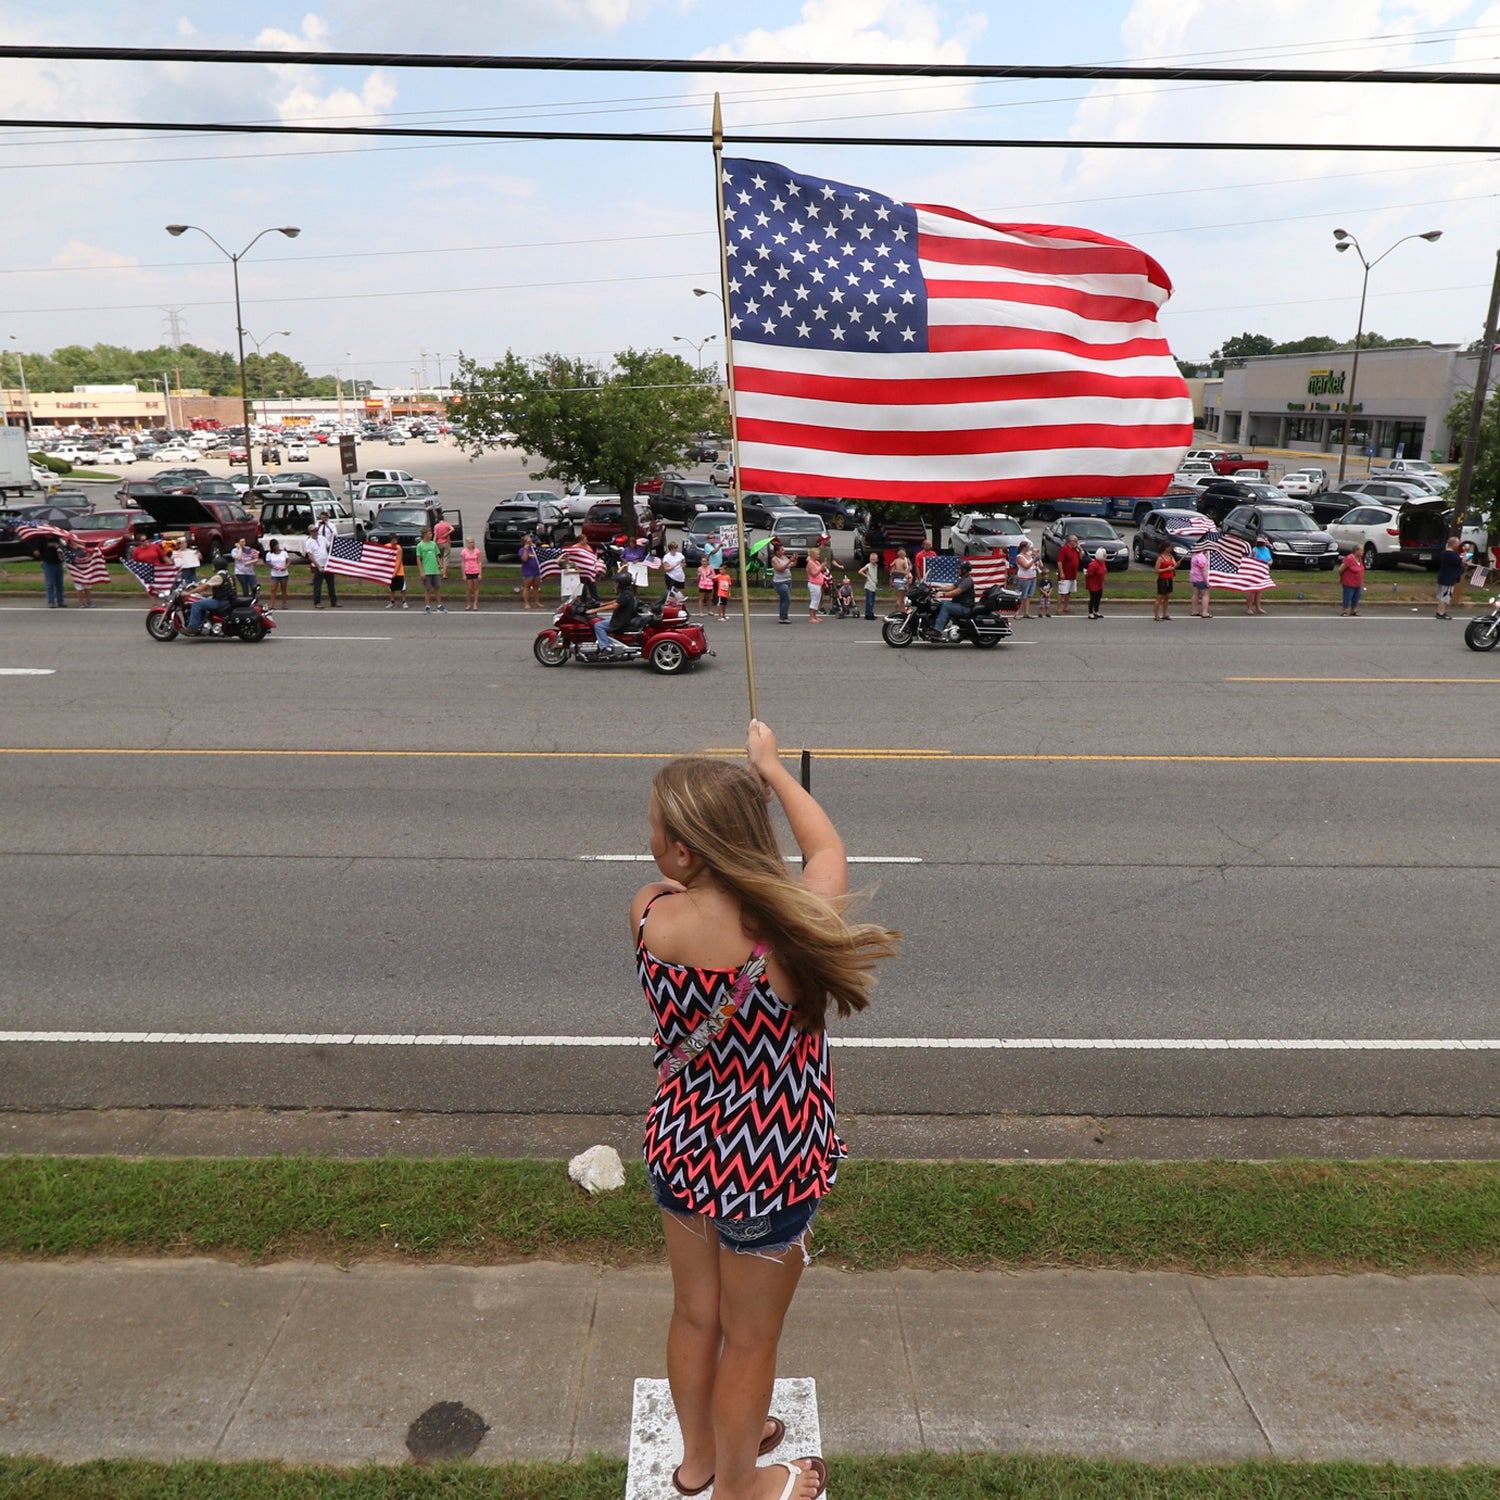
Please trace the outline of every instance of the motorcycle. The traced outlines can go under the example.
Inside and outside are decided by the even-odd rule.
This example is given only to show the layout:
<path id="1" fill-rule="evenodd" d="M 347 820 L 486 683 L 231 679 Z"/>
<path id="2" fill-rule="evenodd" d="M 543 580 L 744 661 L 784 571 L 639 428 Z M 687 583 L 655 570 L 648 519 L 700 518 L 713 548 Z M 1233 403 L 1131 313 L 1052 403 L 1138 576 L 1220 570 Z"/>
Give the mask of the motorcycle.
<path id="1" fill-rule="evenodd" d="M 580 601 L 567 601 L 557 610 L 551 627 L 540 631 L 532 648 L 537 661 L 547 667 L 561 667 L 571 660 L 587 666 L 621 665 L 645 661 L 657 672 L 667 675 L 682 673 L 703 657 L 716 654 L 709 648 L 702 624 L 689 623 L 687 610 L 679 598 L 670 598 L 647 610 L 639 611 L 630 629 L 609 632 L 615 644 L 610 651 L 602 651 L 596 642 L 592 621 Z"/>
<path id="2" fill-rule="evenodd" d="M 221 614 L 206 617 L 200 637 L 234 639 L 250 643 L 260 642 L 277 625 L 271 612 L 262 606 L 257 596 L 245 597 L 237 593 Z M 188 630 L 189 612 L 194 599 L 187 597 L 193 586 L 179 581 L 166 596 L 152 604 L 146 618 L 146 630 L 154 641 L 169 642 Z"/>
<path id="3" fill-rule="evenodd" d="M 953 619 L 939 637 L 932 627 L 942 602 L 930 584 L 918 580 L 908 587 L 905 608 L 887 616 L 882 626 L 882 638 L 891 647 L 907 647 L 915 641 L 937 645 L 969 642 L 981 649 L 992 648 L 1012 635 L 1012 622 L 1020 602 L 1020 595 L 997 584 L 989 587 L 978 599 L 971 615 Z"/>
<path id="4" fill-rule="evenodd" d="M 1484 613 L 1473 618 L 1468 622 L 1464 635 L 1465 645 L 1472 650 L 1486 653 L 1500 644 L 1500 596 L 1491 599 L 1489 609 Z"/>

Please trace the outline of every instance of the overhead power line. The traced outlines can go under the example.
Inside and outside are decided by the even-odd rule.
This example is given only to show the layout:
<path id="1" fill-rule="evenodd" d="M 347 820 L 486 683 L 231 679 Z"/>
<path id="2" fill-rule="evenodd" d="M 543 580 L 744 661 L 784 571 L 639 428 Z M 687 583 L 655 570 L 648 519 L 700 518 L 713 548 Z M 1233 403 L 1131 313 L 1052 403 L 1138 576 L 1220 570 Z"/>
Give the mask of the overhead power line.
<path id="1" fill-rule="evenodd" d="M 0 58 L 44 60 L 341 67 L 519 72 L 768 75 L 783 76 L 1078 80 L 1118 79 L 1180 81 L 1391 84 L 1489 86 L 1500 84 L 1500 74 L 1460 70 L 1216 67 L 1105 64 L 1069 65 L 761 61 L 757 60 L 519 56 L 263 49 L 226 49 L 0 44 Z"/>
<path id="2" fill-rule="evenodd" d="M 1500 144 L 1222 141 L 1208 140 L 1133 141 L 1116 139 L 850 136 L 724 132 L 724 142 L 741 148 L 768 145 L 879 146 L 883 147 L 1159 151 L 1212 151 L 1493 155 L 1500 151 Z M 191 132 L 226 134 L 533 141 L 565 141 L 706 144 L 712 139 L 708 131 L 660 132 L 529 130 L 487 130 L 451 127 L 293 125 L 256 122 L 195 122 L 56 120 L 0 117 L 0 128 L 19 127 L 100 131 Z"/>

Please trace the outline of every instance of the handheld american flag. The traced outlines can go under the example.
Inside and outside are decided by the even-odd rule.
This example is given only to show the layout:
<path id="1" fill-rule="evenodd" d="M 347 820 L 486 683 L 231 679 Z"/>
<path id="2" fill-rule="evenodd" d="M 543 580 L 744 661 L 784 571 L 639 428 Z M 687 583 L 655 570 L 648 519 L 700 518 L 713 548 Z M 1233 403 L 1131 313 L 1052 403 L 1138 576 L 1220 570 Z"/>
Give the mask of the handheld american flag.
<path id="1" fill-rule="evenodd" d="M 536 553 L 541 577 L 555 577 L 561 574 L 563 566 L 563 552 L 561 548 L 546 546 L 537 546 Z"/>
<path id="2" fill-rule="evenodd" d="M 109 582 L 108 568 L 100 552 L 96 549 L 85 547 L 64 547 L 62 555 L 66 569 L 74 584 L 82 589 Z"/>
<path id="3" fill-rule="evenodd" d="M 582 577 L 593 579 L 603 572 L 605 564 L 602 558 L 587 543 L 578 543 L 564 548 L 562 552 L 562 560 L 563 566 L 579 573 Z"/>
<path id="4" fill-rule="evenodd" d="M 1275 586 L 1267 563 L 1251 556 L 1251 544 L 1239 537 L 1229 533 L 1212 538 L 1208 548 L 1210 586 L 1243 591 L 1257 591 Z"/>
<path id="5" fill-rule="evenodd" d="M 388 545 L 362 541 L 353 537 L 336 537 L 331 544 L 327 571 L 388 585 L 392 580 L 401 557 L 400 544 Z"/>
<path id="6" fill-rule="evenodd" d="M 161 564 L 131 559 L 125 561 L 125 567 L 151 595 L 165 596 L 175 587 L 179 578 L 179 569 L 171 563 Z"/>
<path id="7" fill-rule="evenodd" d="M 1160 496 L 1192 438 L 1191 399 L 1155 317 L 1172 290 L 1162 267 L 1135 247 L 1085 229 L 990 223 L 954 209 L 911 204 L 760 161 L 726 158 L 722 176 L 740 480 L 746 489 L 947 504 L 1104 494 Z"/>

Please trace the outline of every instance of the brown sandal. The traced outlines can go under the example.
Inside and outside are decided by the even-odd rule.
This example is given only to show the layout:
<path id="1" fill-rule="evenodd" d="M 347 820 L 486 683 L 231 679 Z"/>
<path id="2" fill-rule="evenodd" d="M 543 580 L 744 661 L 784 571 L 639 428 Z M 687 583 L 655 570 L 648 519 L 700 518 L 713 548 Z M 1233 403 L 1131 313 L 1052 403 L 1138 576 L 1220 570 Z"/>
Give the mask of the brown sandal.
<path id="1" fill-rule="evenodd" d="M 785 1438 L 786 1428 L 783 1420 L 769 1415 L 767 1420 L 773 1430 L 763 1436 L 757 1450 L 757 1456 L 764 1456 L 775 1450 Z M 695 1488 L 684 1487 L 680 1479 L 680 1466 L 672 1473 L 671 1482 L 675 1491 L 684 1496 L 697 1496 L 708 1490 L 714 1482 L 713 1474 L 701 1485 Z M 826 1471 L 823 1482 L 826 1487 Z"/>

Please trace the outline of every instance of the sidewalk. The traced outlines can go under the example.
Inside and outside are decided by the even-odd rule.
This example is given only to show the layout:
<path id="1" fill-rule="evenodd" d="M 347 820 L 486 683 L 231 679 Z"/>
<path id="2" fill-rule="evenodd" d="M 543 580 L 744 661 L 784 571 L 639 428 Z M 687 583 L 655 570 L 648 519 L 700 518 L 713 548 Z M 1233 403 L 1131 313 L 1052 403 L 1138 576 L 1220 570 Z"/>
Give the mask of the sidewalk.
<path id="1" fill-rule="evenodd" d="M 979 1450 L 1109 1456 L 1159 1462 L 1265 1457 L 1439 1463 L 1500 1462 L 1500 1276 L 1208 1278 L 1159 1273 L 1082 1272 L 980 1273 L 912 1270 L 860 1275 L 813 1266 L 804 1279 L 782 1344 L 781 1375 L 815 1377 L 829 1453 Z M 533 1262 L 492 1268 L 282 1264 L 254 1270 L 217 1261 L 96 1261 L 0 1264 L 0 1449 L 73 1461 L 96 1457 L 276 1458 L 295 1463 L 403 1462 L 407 1427 L 435 1402 L 462 1402 L 490 1425 L 475 1460 L 575 1460 L 589 1452 L 626 1453 L 634 1379 L 661 1376 L 671 1286 L 666 1271 Z"/>

